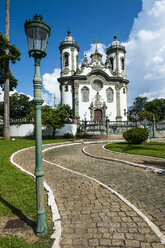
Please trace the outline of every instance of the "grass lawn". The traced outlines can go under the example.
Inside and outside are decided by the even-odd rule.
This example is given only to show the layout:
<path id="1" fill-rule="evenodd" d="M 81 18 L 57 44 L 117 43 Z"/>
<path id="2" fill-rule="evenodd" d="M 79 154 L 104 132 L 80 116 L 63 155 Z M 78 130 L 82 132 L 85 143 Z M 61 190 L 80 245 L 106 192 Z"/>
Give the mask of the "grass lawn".
<path id="1" fill-rule="evenodd" d="M 5 216 L 7 217 L 14 216 L 24 216 L 30 218 L 35 224 L 36 220 L 36 208 L 35 185 L 35 180 L 31 177 L 23 173 L 17 169 L 11 164 L 9 160 L 11 155 L 16 151 L 21 149 L 36 145 L 34 140 L 19 139 L 14 141 L 10 140 L 8 141 L 0 140 L 0 219 Z M 29 244 L 23 239 L 19 239 L 15 237 L 11 238 L 5 237 L 0 236 L 0 247 L 3 248 L 37 248 L 37 247 L 42 248 L 51 247 L 52 241 L 49 237 L 51 233 L 52 229 L 52 223 L 48 223 L 49 232 L 48 236 L 40 240 L 34 244 Z M 61 139 L 57 140 L 43 140 L 43 144 L 55 143 L 74 140 L 72 139 Z M 46 214 L 50 216 L 51 212 L 46 209 Z"/>
<path id="2" fill-rule="evenodd" d="M 141 155 L 156 157 L 161 158 L 165 158 L 165 143 L 157 142 L 152 142 L 146 143 L 146 142 L 139 145 L 127 144 L 129 143 L 124 142 L 120 142 L 118 143 L 114 143 L 106 145 L 105 144 L 105 148 L 113 151 L 125 153 Z"/>

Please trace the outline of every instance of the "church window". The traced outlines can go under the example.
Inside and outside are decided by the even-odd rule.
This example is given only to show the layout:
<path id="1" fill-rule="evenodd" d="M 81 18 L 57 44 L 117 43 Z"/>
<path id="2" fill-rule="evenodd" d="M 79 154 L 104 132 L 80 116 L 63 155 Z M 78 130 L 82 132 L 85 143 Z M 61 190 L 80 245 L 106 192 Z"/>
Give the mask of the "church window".
<path id="1" fill-rule="evenodd" d="M 124 58 L 121 58 L 121 69 L 124 70 Z"/>
<path id="2" fill-rule="evenodd" d="M 127 113 L 126 110 L 127 109 L 124 109 L 124 113 L 125 117 Z"/>
<path id="3" fill-rule="evenodd" d="M 70 54 L 66 53 L 64 55 L 64 66 L 69 66 L 69 55 Z"/>
<path id="4" fill-rule="evenodd" d="M 126 92 L 124 87 L 123 90 L 124 95 Z"/>
<path id="5" fill-rule="evenodd" d="M 65 85 L 65 92 L 69 91 L 68 90 L 68 85 Z"/>
<path id="6" fill-rule="evenodd" d="M 114 58 L 113 60 L 113 57 L 110 57 L 111 66 L 112 70 L 114 69 L 113 62 Z"/>
<path id="7" fill-rule="evenodd" d="M 106 91 L 107 98 L 107 102 L 110 102 L 108 103 L 113 102 L 113 90 L 110 88 L 109 87 Z"/>
<path id="8" fill-rule="evenodd" d="M 103 85 L 101 81 L 100 80 L 96 80 L 94 81 L 92 87 L 93 85 L 94 90 L 98 91 L 102 89 Z"/>
<path id="9" fill-rule="evenodd" d="M 89 100 L 89 89 L 87 87 L 83 87 L 81 91 L 82 91 L 82 101 L 84 102 L 88 102 Z"/>

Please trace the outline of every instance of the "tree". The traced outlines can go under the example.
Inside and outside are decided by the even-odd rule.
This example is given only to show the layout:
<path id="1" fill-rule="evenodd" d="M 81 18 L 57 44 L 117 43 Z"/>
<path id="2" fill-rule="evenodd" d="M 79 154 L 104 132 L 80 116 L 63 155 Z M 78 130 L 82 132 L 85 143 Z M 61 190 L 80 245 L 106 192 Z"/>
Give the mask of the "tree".
<path id="1" fill-rule="evenodd" d="M 29 97 L 23 94 L 20 94 L 16 93 L 11 96 L 10 97 L 10 117 L 12 118 L 19 119 L 23 118 L 30 119 L 33 117 L 32 112 L 34 109 L 34 105 L 33 101 L 31 101 Z M 0 105 L 0 115 L 4 116 L 3 107 L 4 102 L 1 102 Z"/>
<path id="2" fill-rule="evenodd" d="M 8 0 L 6 0 L 6 11 L 5 30 L 5 36 L 6 42 L 4 42 L 2 46 L 0 45 L 2 51 L 0 60 L 1 62 L 1 67 L 4 67 L 4 131 L 3 135 L 5 140 L 11 139 L 10 138 L 10 124 L 9 105 L 9 65 L 9 61 L 11 61 L 13 63 L 20 59 L 20 54 L 19 50 L 9 44 L 9 13 L 10 1 Z M 19 57 L 14 55 L 18 55 L 19 53 Z"/>
<path id="3" fill-rule="evenodd" d="M 153 113 L 146 110 L 138 112 L 138 117 L 141 122 L 143 120 L 146 119 L 149 121 L 152 121 L 153 119 Z"/>
<path id="4" fill-rule="evenodd" d="M 4 89 L 4 127 L 3 134 L 4 140 L 6 140 L 10 139 L 10 123 L 9 106 L 9 60 L 10 59 L 6 58 L 4 64 L 5 72 Z M 10 1 L 8 0 L 6 0 L 6 11 L 5 28 L 5 35 L 6 41 L 9 41 L 9 7 Z M 9 49 L 7 48 L 5 48 L 5 56 L 8 57 L 9 53 Z"/>
<path id="5" fill-rule="evenodd" d="M 46 105 L 42 107 L 42 124 L 48 127 L 53 127 L 53 131 L 52 135 L 54 138 L 56 131 L 56 129 L 59 129 L 63 127 L 66 123 L 70 122 L 73 117 L 73 112 L 69 106 L 69 105 L 64 104 L 60 104 L 54 109 L 50 106 Z"/>
<path id="6" fill-rule="evenodd" d="M 148 98 L 146 97 L 136 97 L 134 103 L 133 101 L 133 105 L 129 108 L 128 113 L 130 119 L 134 119 L 134 118 L 138 117 L 138 112 L 141 112 L 145 110 L 145 108 Z"/>
<path id="7" fill-rule="evenodd" d="M 14 65 L 18 59 L 19 61 L 21 53 L 15 46 L 10 44 L 10 42 L 6 39 L 2 33 L 0 33 L 0 63 L 1 71 L 0 84 L 2 88 L 4 88 L 5 76 L 5 66 L 6 62 L 11 61 Z M 13 75 L 13 74 L 10 69 L 9 72 L 9 76 L 10 90 L 13 90 L 17 85 L 17 80 Z M 9 50 L 9 54 L 7 55 L 5 51 L 6 51 L 7 48 Z"/>
<path id="8" fill-rule="evenodd" d="M 154 100 L 147 102 L 145 108 L 147 111 L 151 112 L 156 116 L 154 117 L 158 120 L 162 120 L 165 119 L 165 99 L 154 99 Z"/>

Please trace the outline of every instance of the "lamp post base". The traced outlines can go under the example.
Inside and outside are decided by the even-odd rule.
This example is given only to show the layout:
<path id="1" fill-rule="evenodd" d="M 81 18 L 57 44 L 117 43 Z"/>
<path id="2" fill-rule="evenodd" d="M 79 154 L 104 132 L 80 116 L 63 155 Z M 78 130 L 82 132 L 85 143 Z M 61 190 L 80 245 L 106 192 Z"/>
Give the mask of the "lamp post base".
<path id="1" fill-rule="evenodd" d="M 41 230 L 41 225 L 40 225 L 36 228 L 36 232 L 35 232 L 38 237 L 43 237 L 47 235 L 48 230 L 46 224 L 45 225 Z"/>

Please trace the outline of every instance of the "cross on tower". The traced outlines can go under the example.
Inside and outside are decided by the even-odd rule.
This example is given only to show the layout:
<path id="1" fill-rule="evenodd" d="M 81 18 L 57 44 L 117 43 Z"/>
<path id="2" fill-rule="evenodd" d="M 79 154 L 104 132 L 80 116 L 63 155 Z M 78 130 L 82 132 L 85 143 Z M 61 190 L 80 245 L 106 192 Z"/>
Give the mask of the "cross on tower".
<path id="1" fill-rule="evenodd" d="M 96 40 L 95 38 L 94 43 L 96 46 L 95 52 L 96 50 L 97 52 L 97 44 L 99 43 L 97 39 Z"/>

